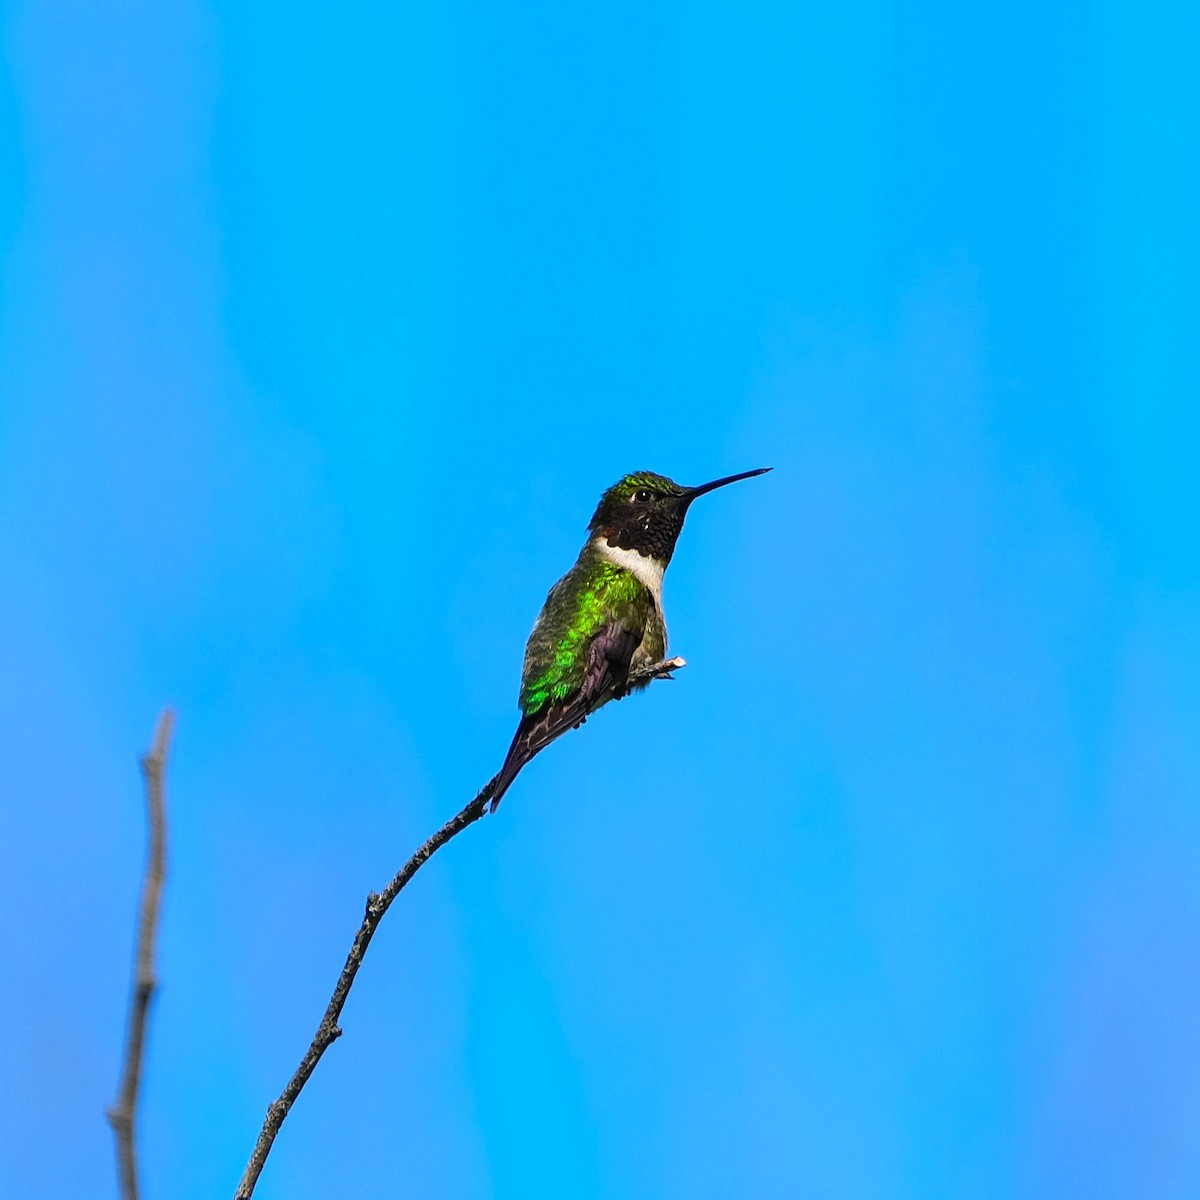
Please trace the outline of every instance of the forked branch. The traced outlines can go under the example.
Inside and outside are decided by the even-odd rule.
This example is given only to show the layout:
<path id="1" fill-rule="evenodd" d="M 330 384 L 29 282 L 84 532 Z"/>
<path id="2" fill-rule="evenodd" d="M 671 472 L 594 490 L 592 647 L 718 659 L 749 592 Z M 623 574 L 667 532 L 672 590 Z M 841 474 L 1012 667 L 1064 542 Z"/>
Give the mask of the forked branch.
<path id="1" fill-rule="evenodd" d="M 331 998 L 308 1050 L 280 1096 L 268 1108 L 262 1129 L 235 1195 L 235 1200 L 250 1200 L 274 1141 L 293 1104 L 315 1070 L 324 1053 L 342 1033 L 338 1020 L 371 941 L 387 909 L 416 873 L 436 851 L 484 815 L 495 781 L 493 777 L 472 801 L 420 846 L 382 892 L 368 895 L 364 915 Z M 687 665 L 683 658 L 673 658 L 646 667 L 630 674 L 627 689 L 662 678 L 670 678 L 673 671 Z"/>
<path id="2" fill-rule="evenodd" d="M 135 1135 L 135 1123 L 149 1006 L 155 988 L 154 957 L 161 894 L 166 872 L 166 821 L 164 785 L 167 758 L 174 724 L 174 713 L 166 708 L 159 717 L 152 747 L 141 759 L 148 820 L 148 848 L 140 902 L 132 986 L 122 1075 L 116 1100 L 106 1113 L 115 1135 L 120 1189 L 123 1200 L 137 1200 L 139 1193 Z"/>

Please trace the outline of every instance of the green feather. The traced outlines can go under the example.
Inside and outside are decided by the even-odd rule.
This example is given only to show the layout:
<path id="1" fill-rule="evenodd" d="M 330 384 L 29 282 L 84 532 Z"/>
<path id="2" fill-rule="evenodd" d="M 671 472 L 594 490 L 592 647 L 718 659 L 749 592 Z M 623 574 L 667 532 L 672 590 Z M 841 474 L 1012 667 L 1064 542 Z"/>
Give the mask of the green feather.
<path id="1" fill-rule="evenodd" d="M 613 620 L 643 636 L 649 622 L 662 626 L 650 590 L 627 570 L 604 559 L 589 544 L 574 565 L 552 589 L 530 637 L 526 651 L 519 705 L 527 715 L 550 703 L 562 702 L 583 684 L 591 641 L 605 624 Z"/>

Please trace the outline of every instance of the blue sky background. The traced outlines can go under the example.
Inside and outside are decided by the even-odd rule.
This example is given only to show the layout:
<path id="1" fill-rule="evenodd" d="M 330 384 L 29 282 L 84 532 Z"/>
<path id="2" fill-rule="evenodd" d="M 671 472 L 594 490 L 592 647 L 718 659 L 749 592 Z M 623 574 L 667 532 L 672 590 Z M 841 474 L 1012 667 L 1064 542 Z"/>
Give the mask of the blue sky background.
<path id="1" fill-rule="evenodd" d="M 4 5 L 0 133 L 0 850 L 0 1193 L 27 1198 L 116 1195 L 105 1107 L 115 1092 L 144 829 L 136 762 L 164 702 L 180 711 L 170 788 L 172 862 L 144 1098 L 144 1187 L 149 1198 L 231 1195 L 263 1115 L 309 1041 L 369 892 L 495 770 L 511 735 L 522 643 L 548 587 L 573 559 L 598 492 L 627 469 L 656 469 L 688 482 L 770 463 L 776 472 L 698 503 L 666 583 L 672 648 L 691 662 L 677 681 L 608 711 L 535 761 L 499 811 L 436 859 L 387 918 L 344 1015 L 344 1030 L 285 1127 L 257 1193 L 263 1200 L 396 1197 L 601 1200 L 754 1198 L 1176 1198 L 1200 1196 L 1200 362 L 1198 358 L 1200 9 L 1177 3 L 847 3 L 315 5 L 184 0 L 42 0 Z"/>

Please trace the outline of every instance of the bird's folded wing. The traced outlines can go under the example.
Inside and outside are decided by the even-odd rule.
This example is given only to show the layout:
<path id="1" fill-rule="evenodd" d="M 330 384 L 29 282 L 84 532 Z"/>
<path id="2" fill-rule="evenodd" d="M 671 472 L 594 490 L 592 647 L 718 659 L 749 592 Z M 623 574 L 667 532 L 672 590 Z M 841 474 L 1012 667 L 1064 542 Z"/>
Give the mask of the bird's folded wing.
<path id="1" fill-rule="evenodd" d="M 600 704 L 622 690 L 628 677 L 632 657 L 641 640 L 641 634 L 613 620 L 605 624 L 595 635 L 589 648 L 586 670 L 580 687 L 561 701 L 549 701 L 539 709 L 526 715 L 519 725 L 505 761 L 497 778 L 492 803 L 493 810 L 521 768 L 535 755 L 563 733 L 579 724 Z"/>

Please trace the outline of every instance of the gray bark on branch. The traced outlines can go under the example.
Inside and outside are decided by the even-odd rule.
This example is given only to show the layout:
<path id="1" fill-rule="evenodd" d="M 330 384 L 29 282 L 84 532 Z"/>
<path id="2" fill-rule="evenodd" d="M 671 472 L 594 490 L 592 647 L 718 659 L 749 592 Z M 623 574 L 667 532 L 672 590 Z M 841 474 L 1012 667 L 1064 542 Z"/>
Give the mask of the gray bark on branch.
<path id="1" fill-rule="evenodd" d="M 278 1099 L 269 1106 L 257 1141 L 235 1194 L 235 1200 L 250 1200 L 279 1130 L 300 1093 L 314 1072 L 324 1053 L 342 1033 L 338 1021 L 372 938 L 388 908 L 416 873 L 435 852 L 485 814 L 495 781 L 494 776 L 472 801 L 420 846 L 382 891 L 368 896 L 364 915 L 328 1005 L 307 1051 Z M 672 672 L 685 666 L 685 660 L 678 657 L 650 665 L 630 674 L 624 695 L 633 687 L 659 679 L 672 678 Z"/>
<path id="2" fill-rule="evenodd" d="M 148 849 L 139 907 L 138 926 L 122 1075 L 116 1100 L 106 1113 L 115 1135 L 120 1192 L 123 1200 L 138 1200 L 139 1191 L 135 1125 L 149 1007 L 156 985 L 154 958 L 161 894 L 166 874 L 166 832 L 165 777 L 167 759 L 174 723 L 174 713 L 167 708 L 159 716 L 152 747 L 141 759 L 148 820 Z"/>

